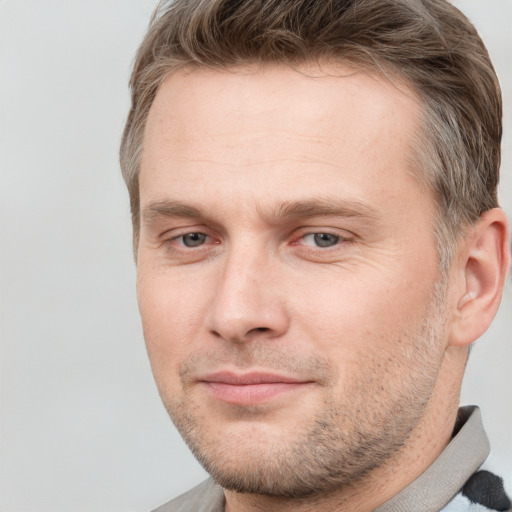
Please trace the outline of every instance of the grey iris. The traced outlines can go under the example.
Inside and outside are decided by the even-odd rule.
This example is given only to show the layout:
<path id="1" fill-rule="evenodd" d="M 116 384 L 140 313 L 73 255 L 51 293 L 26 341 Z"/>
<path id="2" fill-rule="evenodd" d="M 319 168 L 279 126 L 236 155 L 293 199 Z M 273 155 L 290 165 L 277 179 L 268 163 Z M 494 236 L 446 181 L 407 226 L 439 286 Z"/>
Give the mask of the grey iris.
<path id="1" fill-rule="evenodd" d="M 316 233 L 315 235 L 314 233 L 314 238 L 315 244 L 319 247 L 330 247 L 336 245 L 339 241 L 340 237 L 329 233 Z"/>

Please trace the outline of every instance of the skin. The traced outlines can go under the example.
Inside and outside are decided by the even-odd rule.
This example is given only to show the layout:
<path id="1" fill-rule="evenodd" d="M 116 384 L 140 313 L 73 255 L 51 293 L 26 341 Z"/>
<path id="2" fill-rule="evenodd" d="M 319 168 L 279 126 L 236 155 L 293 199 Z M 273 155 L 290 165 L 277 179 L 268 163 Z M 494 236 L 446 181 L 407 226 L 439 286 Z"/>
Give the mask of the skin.
<path id="1" fill-rule="evenodd" d="M 141 227 L 138 249 L 138 299 L 150 361 L 163 402 L 191 450 L 225 489 L 227 510 L 373 510 L 422 473 L 449 441 L 455 418 L 468 345 L 493 317 L 506 271 L 506 221 L 500 213 L 492 213 L 471 230 L 446 281 L 441 281 L 432 230 L 434 216 L 433 197 L 415 179 L 410 168 L 410 145 L 421 112 L 412 91 L 342 66 L 327 66 L 327 74 L 306 67 L 299 72 L 277 65 L 235 72 L 200 69 L 176 72 L 161 85 L 148 117 L 140 176 Z M 483 296 L 478 312 L 488 304 L 485 319 L 475 314 L 475 303 Z M 479 242 L 494 249 L 479 255 L 473 250 Z"/>

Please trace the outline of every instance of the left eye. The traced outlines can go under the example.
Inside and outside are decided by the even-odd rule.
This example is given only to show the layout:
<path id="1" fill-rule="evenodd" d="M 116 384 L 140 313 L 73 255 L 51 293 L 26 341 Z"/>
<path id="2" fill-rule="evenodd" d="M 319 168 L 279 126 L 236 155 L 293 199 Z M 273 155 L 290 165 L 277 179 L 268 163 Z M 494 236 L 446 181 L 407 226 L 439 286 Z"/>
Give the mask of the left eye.
<path id="1" fill-rule="evenodd" d="M 303 239 L 307 245 L 314 245 L 318 247 L 324 248 L 331 247 L 337 245 L 341 241 L 341 237 L 333 234 L 325 232 L 326 233 L 320 232 L 322 233 L 313 233 L 305 235 Z"/>
<path id="2" fill-rule="evenodd" d="M 206 234 L 198 232 L 191 232 L 193 233 L 188 233 L 177 238 L 182 242 L 184 246 L 192 248 L 194 247 L 198 247 L 202 245 L 206 242 L 207 236 Z"/>

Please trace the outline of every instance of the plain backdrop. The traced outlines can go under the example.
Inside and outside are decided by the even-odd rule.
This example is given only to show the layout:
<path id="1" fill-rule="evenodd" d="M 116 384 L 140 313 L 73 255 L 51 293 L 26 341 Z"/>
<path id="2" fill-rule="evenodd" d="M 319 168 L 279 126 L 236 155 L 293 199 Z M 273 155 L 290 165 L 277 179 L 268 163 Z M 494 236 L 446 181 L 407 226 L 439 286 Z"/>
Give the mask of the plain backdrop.
<path id="1" fill-rule="evenodd" d="M 161 406 L 146 357 L 135 298 L 135 270 L 131 252 L 131 233 L 128 200 L 117 162 L 118 145 L 128 105 L 127 82 L 134 52 L 144 33 L 154 2 L 147 0 L 0 0 L 0 275 L 1 337 L 0 510 L 4 512 L 39 512 L 146 511 L 202 480 L 205 474 L 192 458 Z M 500 313 L 489 333 L 475 345 L 469 364 L 461 402 L 480 404 L 493 447 L 493 462 L 501 469 L 510 492 L 512 485 L 512 449 L 510 438 L 512 419 L 512 287 L 509 281 Z M 502 82 L 506 106 L 501 201 L 508 213 L 512 210 L 512 0 L 462 0 L 457 3 L 476 24 L 486 42 Z"/>

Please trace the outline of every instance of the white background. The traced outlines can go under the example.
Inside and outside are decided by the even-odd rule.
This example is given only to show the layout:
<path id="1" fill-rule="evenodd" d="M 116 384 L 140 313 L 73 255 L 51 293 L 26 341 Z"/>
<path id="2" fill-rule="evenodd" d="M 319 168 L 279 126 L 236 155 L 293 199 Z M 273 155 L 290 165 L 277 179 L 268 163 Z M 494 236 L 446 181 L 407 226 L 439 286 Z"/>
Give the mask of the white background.
<path id="1" fill-rule="evenodd" d="M 147 511 L 201 480 L 204 475 L 173 428 L 160 403 L 145 354 L 135 298 L 128 199 L 117 163 L 118 145 L 128 105 L 127 81 L 134 52 L 145 30 L 154 1 L 147 0 L 0 0 L 0 279 L 1 333 L 0 511 L 23 512 Z M 489 333 L 476 345 L 470 361 L 462 402 L 480 404 L 494 449 L 493 459 L 505 476 L 509 487 L 512 482 L 512 399 L 512 288 L 510 279 L 501 312 Z M 457 3 L 474 21 L 484 37 L 502 82 L 506 104 L 501 202 L 510 215 L 512 207 L 512 0 L 464 0 Z"/>

